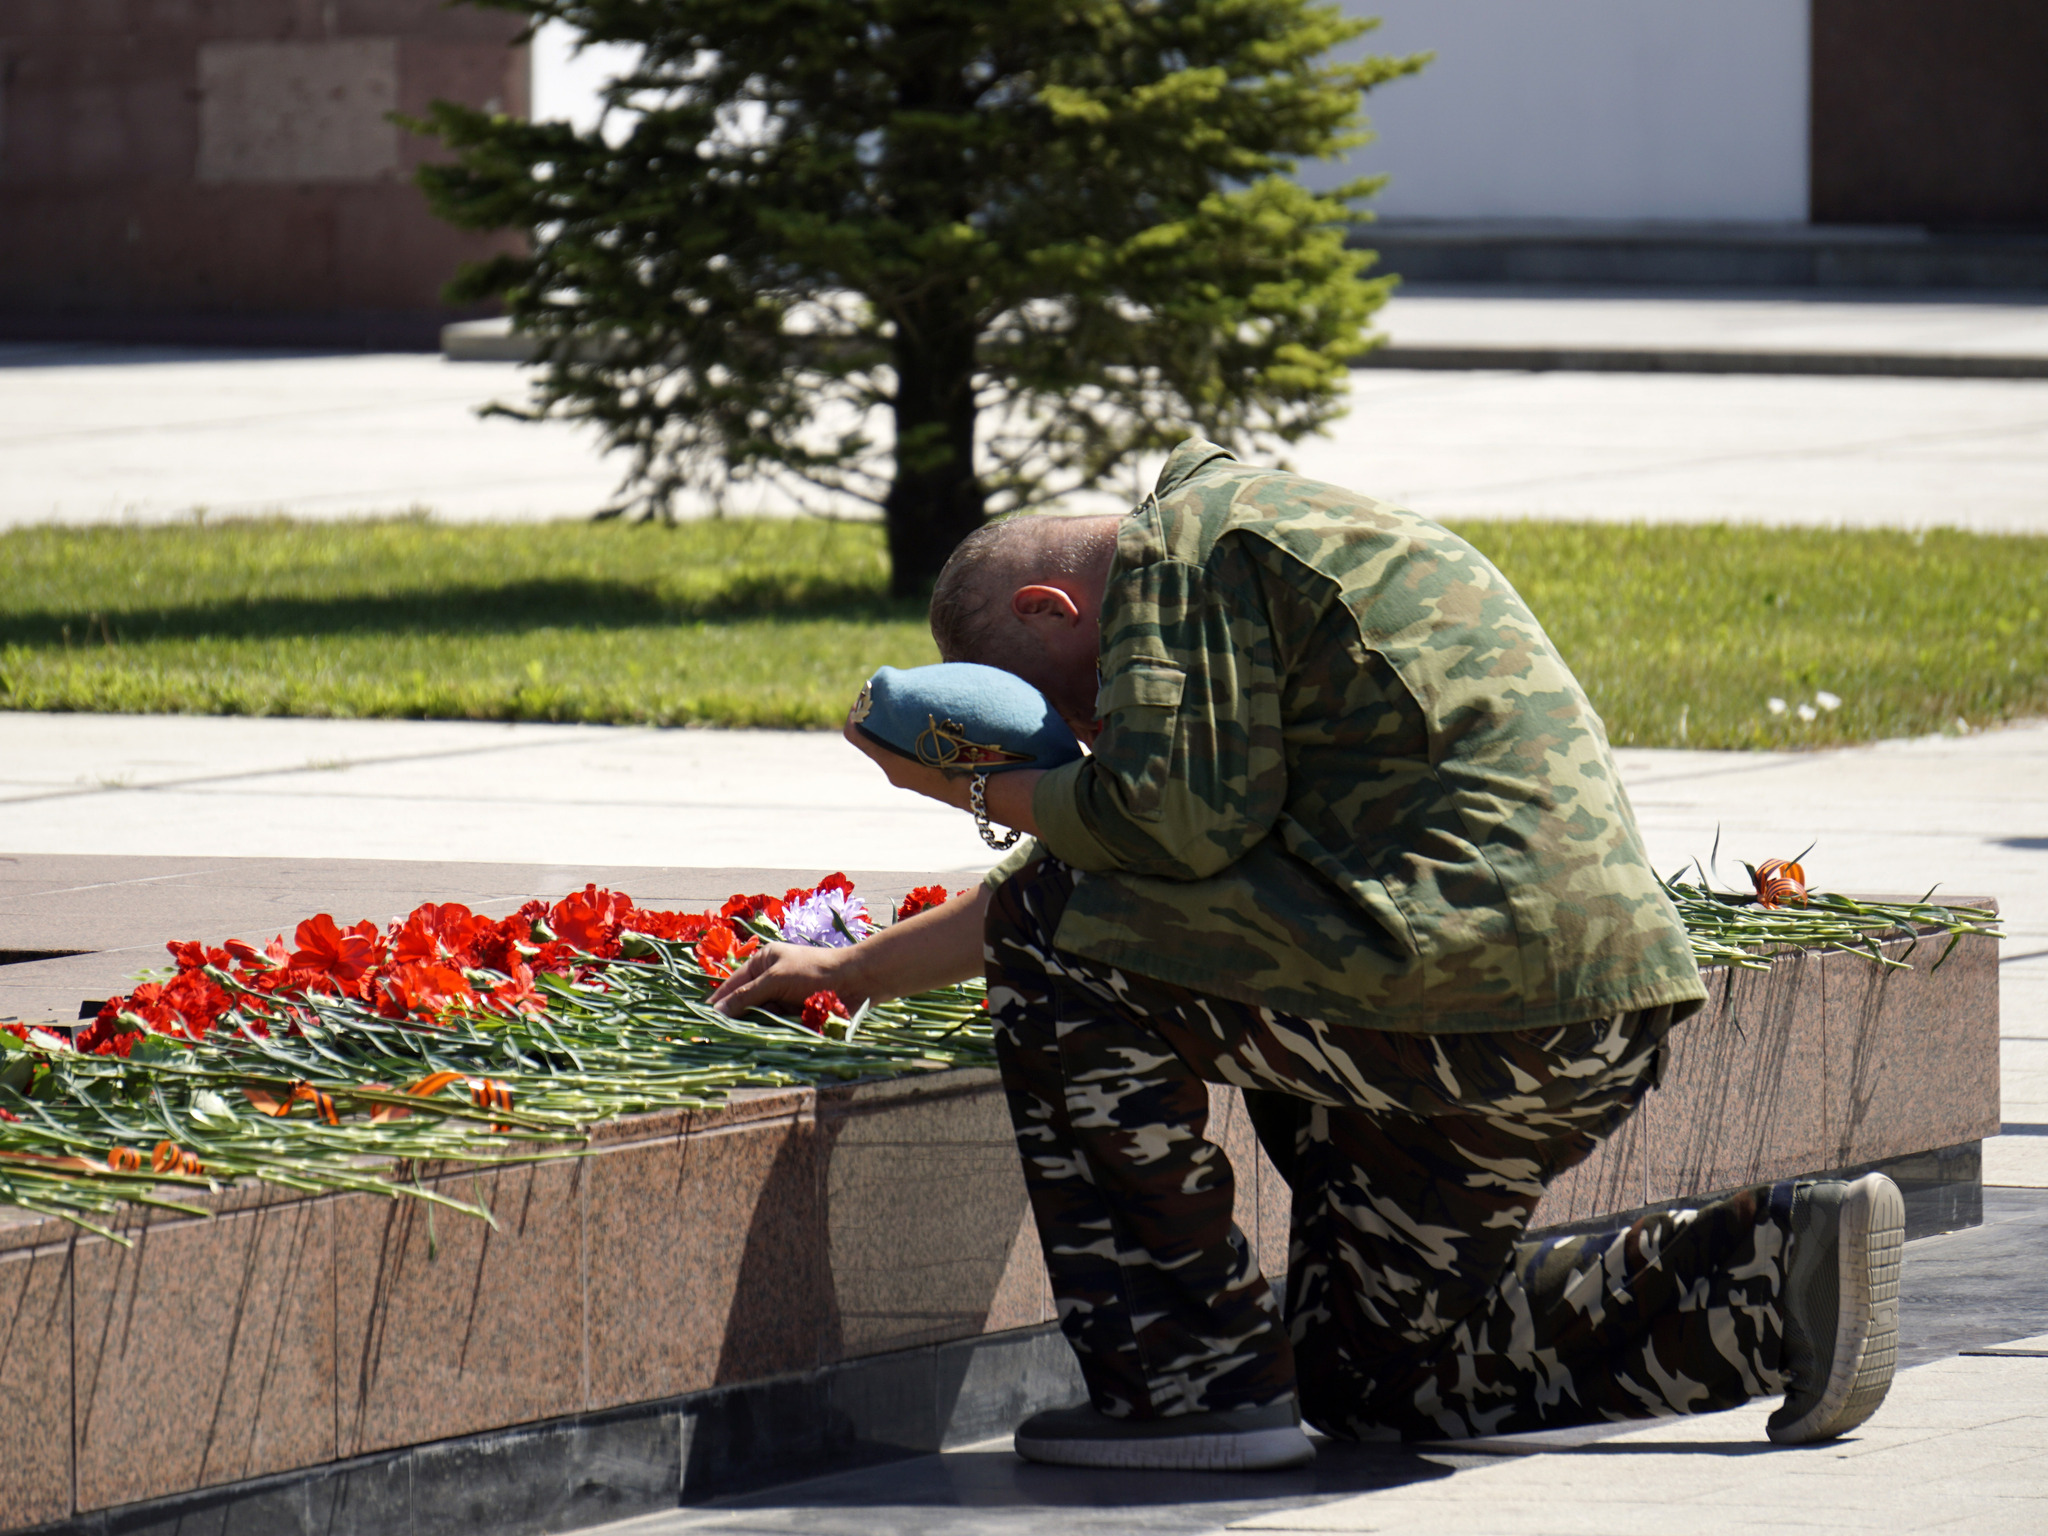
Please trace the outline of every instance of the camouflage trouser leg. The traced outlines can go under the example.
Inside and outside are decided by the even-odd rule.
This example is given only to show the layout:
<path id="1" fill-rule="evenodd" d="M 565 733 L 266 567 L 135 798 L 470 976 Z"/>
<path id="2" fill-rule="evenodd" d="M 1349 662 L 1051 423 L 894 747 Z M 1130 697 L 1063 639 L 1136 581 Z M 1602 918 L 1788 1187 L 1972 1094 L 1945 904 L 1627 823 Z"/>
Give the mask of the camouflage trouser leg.
<path id="1" fill-rule="evenodd" d="M 1650 1013 L 1549 1030 L 1444 1037 L 1330 1027 L 1129 975 L 1055 951 L 1051 940 L 1073 876 L 1047 858 L 997 890 L 986 929 L 990 1004 L 1009 1103 L 1061 1319 L 1099 1410 L 1134 1417 L 1267 1404 L 1298 1390 L 1308 1420 L 1338 1435 L 1459 1436 L 1718 1409 L 1782 1389 L 1780 1292 L 1791 1186 L 1755 1187 L 1691 1211 L 1649 1216 L 1620 1231 L 1531 1242 L 1521 1236 L 1542 1189 L 1617 1128 L 1649 1089 L 1666 1018 Z M 1285 1326 L 1232 1215 L 1234 1180 L 1222 1151 L 1206 1140 L 1207 1078 L 1254 1090 L 1259 1128 L 1294 1184 L 1294 1212 Z"/>

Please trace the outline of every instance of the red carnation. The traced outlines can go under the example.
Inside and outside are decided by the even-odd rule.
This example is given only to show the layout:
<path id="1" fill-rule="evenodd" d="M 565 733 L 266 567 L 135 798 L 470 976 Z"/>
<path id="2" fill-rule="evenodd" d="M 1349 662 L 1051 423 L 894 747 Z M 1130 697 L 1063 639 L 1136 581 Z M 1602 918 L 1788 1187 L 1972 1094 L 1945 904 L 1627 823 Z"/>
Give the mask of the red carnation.
<path id="1" fill-rule="evenodd" d="M 707 933 L 716 920 L 708 913 L 689 914 L 677 912 L 653 911 L 635 908 L 625 919 L 625 928 L 654 938 L 674 942 L 694 944 Z"/>
<path id="2" fill-rule="evenodd" d="M 271 963 L 268 957 L 244 940 L 232 938 L 225 943 L 224 951 L 228 958 L 238 966 L 246 968 L 250 967 L 267 968 Z"/>
<path id="3" fill-rule="evenodd" d="M 380 980 L 386 1001 L 382 1011 L 391 1017 L 414 1016 L 430 1022 L 451 1008 L 474 1003 L 477 994 L 460 971 L 451 966 L 434 962 L 393 965 Z"/>
<path id="4" fill-rule="evenodd" d="M 735 924 L 743 923 L 764 917 L 772 924 L 779 925 L 785 914 L 785 901 L 766 894 L 744 895 L 736 894 L 728 899 L 717 915 Z"/>
<path id="5" fill-rule="evenodd" d="M 295 934 L 296 950 L 288 957 L 291 967 L 331 978 L 343 984 L 344 990 L 377 965 L 380 959 L 380 937 L 374 925 L 366 921 L 357 924 L 345 932 L 339 929 L 331 915 L 322 913 L 298 925 Z"/>
<path id="6" fill-rule="evenodd" d="M 520 945 L 531 942 L 531 921 L 521 913 L 493 923 L 481 919 L 472 940 L 472 948 L 477 965 L 507 974 L 520 959 Z"/>
<path id="7" fill-rule="evenodd" d="M 397 963 L 428 963 L 446 959 L 460 965 L 474 963 L 474 951 L 479 937 L 488 934 L 494 925 L 479 918 L 460 903 L 438 904 L 428 903 L 420 906 L 391 929 L 390 959 Z"/>
<path id="8" fill-rule="evenodd" d="M 934 884 L 914 888 L 903 899 L 898 909 L 897 917 L 899 921 L 944 904 L 949 898 L 943 885 Z"/>
<path id="9" fill-rule="evenodd" d="M 534 972 L 522 962 L 515 958 L 503 981 L 492 988 L 483 1001 L 492 1010 L 509 1015 L 523 1011 L 539 1011 L 545 1008 L 546 1000 L 534 985 Z"/>
<path id="10" fill-rule="evenodd" d="M 569 895 L 548 910 L 548 924 L 559 939 L 579 950 L 603 959 L 615 958 L 624 918 L 632 909 L 631 899 L 626 894 L 600 890 L 592 883 L 582 892 Z"/>
<path id="11" fill-rule="evenodd" d="M 761 942 L 756 936 L 741 940 L 730 925 L 721 923 L 708 931 L 695 948 L 696 963 L 709 975 L 721 979 L 730 975 L 737 965 L 760 948 Z"/>
<path id="12" fill-rule="evenodd" d="M 803 1004 L 800 1021 L 804 1027 L 822 1034 L 827 1023 L 833 1018 L 846 1019 L 850 1017 L 849 1011 L 835 991 L 823 990 L 809 996 Z"/>
<path id="13" fill-rule="evenodd" d="M 198 971 L 210 966 L 224 970 L 229 965 L 230 955 L 227 949 L 218 947 L 205 947 L 193 941 L 173 941 L 166 945 L 179 971 Z"/>
<path id="14" fill-rule="evenodd" d="M 127 1057 L 143 1033 L 125 1023 L 101 1019 L 79 1032 L 75 1041 L 75 1049 L 82 1054 Z"/>

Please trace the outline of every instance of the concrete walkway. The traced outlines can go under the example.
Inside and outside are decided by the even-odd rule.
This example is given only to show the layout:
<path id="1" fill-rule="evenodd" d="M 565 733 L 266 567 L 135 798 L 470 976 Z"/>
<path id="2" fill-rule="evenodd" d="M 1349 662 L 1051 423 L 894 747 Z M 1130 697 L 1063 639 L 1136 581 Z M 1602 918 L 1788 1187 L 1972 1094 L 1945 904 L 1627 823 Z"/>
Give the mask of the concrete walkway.
<path id="1" fill-rule="evenodd" d="M 870 764 L 830 733 L 731 732 L 466 723 L 0 713 L 0 853 L 522 862 L 563 867 L 667 866 L 893 870 L 965 878 L 992 863 L 965 816 L 892 790 Z M 2002 989 L 2004 1120 L 2018 1129 L 1986 1145 L 1987 1176 L 1995 1182 L 2048 1186 L 2048 724 L 1955 738 L 1934 738 L 1826 753 L 1732 753 L 1625 750 L 1618 755 L 1654 861 L 1669 874 L 1721 847 L 1719 884 L 1741 885 L 1740 862 L 1801 853 L 1816 886 L 1856 893 L 1997 897 L 2008 922 Z"/>
<path id="2" fill-rule="evenodd" d="M 1024 1464 L 1001 1441 L 594 1528 L 588 1536 L 828 1536 L 1031 1536 L 1056 1531 L 1105 1536 L 1193 1536 L 1214 1532 L 1367 1532 L 1409 1536 L 1807 1536 L 1815 1532 L 1951 1532 L 1977 1536 L 2037 1536 L 2048 1527 L 2048 1361 L 2042 1336 L 2004 1342 L 2005 1353 L 1954 1356 L 1901 1373 L 1880 1413 L 1849 1439 L 1813 1447 L 1780 1450 L 1764 1437 L 1770 1403 L 1611 1433 L 1538 1435 L 1446 1446 L 1361 1446 L 1325 1441 L 1311 1470 L 1249 1475 L 1073 1472 Z"/>
<path id="3" fill-rule="evenodd" d="M 1954 1357 L 1901 1373 L 1879 1415 L 1847 1441 L 1784 1453 L 1767 1443 L 1763 1423 L 1776 1404 L 1761 1401 L 1727 1413 L 1663 1423 L 1577 1447 L 1510 1457 L 1439 1480 L 1237 1522 L 1229 1529 L 1252 1531 L 1378 1532 L 1418 1536 L 1482 1530 L 1497 1536 L 1605 1536 L 1634 1531 L 1671 1536 L 1827 1531 L 1889 1533 L 1949 1531 L 1978 1536 L 2016 1536 L 2048 1530 L 2048 1336 L 2008 1342 L 2009 1354 Z"/>
<path id="4" fill-rule="evenodd" d="M 1959 527 L 2008 531 L 2048 530 L 2048 380 L 1776 377 L 1373 370 L 1355 372 L 1350 415 L 1291 454 L 1299 469 L 1437 515 Z M 578 429 L 477 418 L 476 406 L 524 398 L 523 372 L 511 363 L 450 363 L 433 356 L 301 356 L 75 347 L 0 346 L 0 523 L 140 521 L 281 511 L 312 517 L 425 510 L 452 520 L 583 516 L 609 502 L 621 472 Z M 1715 340 L 1753 350 L 1911 353 L 1928 357 L 2048 356 L 2048 305 L 1850 301 L 1804 298 L 1479 297 L 1401 296 L 1382 315 L 1396 344 L 1696 349 Z M 733 510 L 788 510 L 765 496 Z"/>

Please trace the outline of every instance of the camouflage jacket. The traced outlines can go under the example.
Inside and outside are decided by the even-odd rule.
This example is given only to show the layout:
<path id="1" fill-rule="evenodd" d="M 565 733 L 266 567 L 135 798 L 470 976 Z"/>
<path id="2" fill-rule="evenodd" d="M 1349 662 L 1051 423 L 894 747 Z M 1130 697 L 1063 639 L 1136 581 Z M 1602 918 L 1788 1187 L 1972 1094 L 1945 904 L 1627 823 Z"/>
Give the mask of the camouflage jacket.
<path id="1" fill-rule="evenodd" d="M 1056 935 L 1061 949 L 1146 976 L 1325 1022 L 1404 1031 L 1469 1032 L 1551 1027 L 1670 1003 L 1688 1015 L 1705 996 L 1681 922 L 1650 868 L 1600 720 L 1548 637 L 1502 575 L 1462 538 L 1419 516 L 1313 480 L 1244 465 L 1216 446 L 1193 439 L 1173 452 L 1152 495 L 1124 521 L 1103 602 L 1099 713 L 1105 725 L 1091 757 L 1046 774 L 1033 795 L 1040 845 L 1081 873 Z M 996 881 L 1035 854 L 1029 842 L 990 875 Z"/>

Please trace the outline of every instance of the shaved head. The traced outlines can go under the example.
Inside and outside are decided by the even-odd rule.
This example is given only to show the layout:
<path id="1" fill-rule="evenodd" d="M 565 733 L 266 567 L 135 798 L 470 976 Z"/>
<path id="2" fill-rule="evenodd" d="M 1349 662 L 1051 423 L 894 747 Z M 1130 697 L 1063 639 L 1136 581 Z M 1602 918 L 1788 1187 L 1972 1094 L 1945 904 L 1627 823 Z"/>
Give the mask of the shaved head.
<path id="1" fill-rule="evenodd" d="M 1120 519 L 1114 516 L 1074 516 L 1027 514 L 988 523 L 957 545 L 937 580 L 929 610 L 930 627 L 943 659 L 996 666 L 1042 686 L 1043 656 L 1033 636 L 1011 610 L 1011 596 L 1021 588 L 1038 584 L 1070 588 L 1106 564 Z"/>

